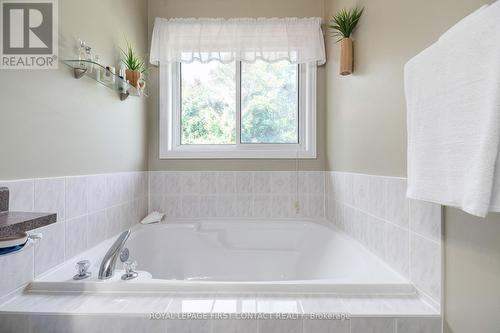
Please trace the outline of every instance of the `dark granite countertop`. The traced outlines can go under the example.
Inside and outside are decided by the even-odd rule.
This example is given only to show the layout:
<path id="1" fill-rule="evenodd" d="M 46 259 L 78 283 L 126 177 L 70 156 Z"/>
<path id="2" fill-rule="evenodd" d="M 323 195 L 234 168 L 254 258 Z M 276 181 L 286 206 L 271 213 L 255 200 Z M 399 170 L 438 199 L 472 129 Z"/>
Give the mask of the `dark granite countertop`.
<path id="1" fill-rule="evenodd" d="M 51 224 L 57 222 L 57 214 L 51 213 L 39 213 L 17 212 L 7 211 L 0 213 L 0 237 L 5 237 L 13 235 L 18 232 L 22 232 L 31 230 Z"/>

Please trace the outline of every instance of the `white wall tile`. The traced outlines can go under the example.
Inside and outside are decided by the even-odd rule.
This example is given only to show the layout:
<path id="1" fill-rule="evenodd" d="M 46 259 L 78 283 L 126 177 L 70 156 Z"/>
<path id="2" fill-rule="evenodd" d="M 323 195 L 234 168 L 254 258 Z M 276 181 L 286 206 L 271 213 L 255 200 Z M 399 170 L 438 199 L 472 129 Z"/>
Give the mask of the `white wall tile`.
<path id="1" fill-rule="evenodd" d="M 388 178 L 386 181 L 386 216 L 387 220 L 391 222 L 404 227 L 408 227 L 408 200 L 406 197 L 406 180 L 394 178 Z"/>
<path id="2" fill-rule="evenodd" d="M 387 223 L 384 221 L 372 216 L 368 216 L 368 247 L 379 256 L 384 259 L 386 252 L 385 253 L 386 247 L 386 231 Z"/>
<path id="3" fill-rule="evenodd" d="M 355 207 L 368 212 L 368 193 L 369 181 L 370 177 L 363 175 L 353 175 L 353 204 Z"/>
<path id="4" fill-rule="evenodd" d="M 34 244 L 34 271 L 35 277 L 60 264 L 65 260 L 65 227 L 64 222 L 58 222 L 35 230 L 38 233 L 42 233 L 43 238 Z"/>
<path id="5" fill-rule="evenodd" d="M 351 333 L 395 333 L 396 331 L 395 323 L 395 319 L 391 318 L 351 318 Z"/>
<path id="6" fill-rule="evenodd" d="M 106 239 L 106 234 L 107 224 L 108 224 L 106 211 L 103 210 L 98 212 L 92 213 L 88 215 L 87 226 L 87 248 L 93 247 L 98 244 L 102 241 Z"/>
<path id="7" fill-rule="evenodd" d="M 340 183 L 343 185 L 343 201 L 346 203 L 351 205 L 354 204 L 354 198 L 353 200 L 354 194 L 354 175 L 352 174 L 342 174 L 343 182 Z"/>
<path id="8" fill-rule="evenodd" d="M 65 202 L 66 204 L 65 208 L 66 219 L 69 219 L 83 215 L 87 214 L 87 177 L 81 176 L 83 177 L 66 177 L 66 188 L 65 192 L 66 198 Z"/>
<path id="9" fill-rule="evenodd" d="M 350 333 L 350 324 L 348 320 L 320 320 L 304 319 L 303 324 L 303 333 Z"/>
<path id="10" fill-rule="evenodd" d="M 217 333 L 258 333 L 258 320 L 249 320 L 227 319 L 222 320 L 212 320 L 212 331 L 210 332 Z"/>
<path id="11" fill-rule="evenodd" d="M 397 333 L 441 333 L 441 329 L 442 325 L 440 318 L 433 318 L 418 317 L 414 318 L 397 318 Z"/>
<path id="12" fill-rule="evenodd" d="M 106 175 L 93 175 L 87 177 L 87 203 L 89 212 L 96 212 L 105 208 L 106 206 L 107 195 L 106 194 Z"/>
<path id="13" fill-rule="evenodd" d="M 126 316 L 96 315 L 82 315 L 78 316 L 58 315 L 40 315 L 38 314 L 29 316 L 30 332 L 41 332 L 62 333 L 75 332 L 116 333 L 120 332 L 155 333 L 166 332 L 166 323 L 162 320 L 150 320 L 145 316 Z"/>
<path id="14" fill-rule="evenodd" d="M 383 177 L 370 176 L 368 184 L 368 207 L 367 209 L 369 213 L 374 215 L 385 220 L 386 216 L 386 184 L 385 186 L 386 179 Z"/>
<path id="15" fill-rule="evenodd" d="M 259 324 L 258 331 L 260 333 L 302 333 L 302 327 L 303 323 L 302 319 L 296 319 L 298 320 L 292 319 L 288 320 L 272 319 L 259 320 L 258 323 Z"/>
<path id="16" fill-rule="evenodd" d="M 374 218 L 368 215 L 363 212 L 358 210 L 354 210 L 354 219 L 352 225 L 353 235 L 357 240 L 363 244 L 372 246 L 376 245 L 370 242 L 370 236 L 373 236 L 369 233 L 371 229 L 372 230 L 368 224 L 371 223 Z"/>
<path id="17" fill-rule="evenodd" d="M 183 195 L 181 198 L 181 217 L 186 218 L 194 218 L 199 216 L 199 196 L 193 195 Z"/>
<path id="18" fill-rule="evenodd" d="M 334 195 L 335 200 L 340 201 L 338 202 L 348 203 L 346 199 L 347 192 L 346 189 L 346 178 L 344 174 L 338 173 L 334 172 L 336 173 L 333 173 L 333 187 L 332 191 Z M 350 193 L 352 198 L 352 187 Z"/>
<path id="19" fill-rule="evenodd" d="M 148 172 L 136 172 L 131 175 L 132 183 L 132 198 L 142 197 L 143 196 L 147 196 L 148 194 Z"/>
<path id="20" fill-rule="evenodd" d="M 200 197 L 200 217 L 216 217 L 217 215 L 217 196 L 213 195 L 203 195 L 201 196 Z"/>
<path id="21" fill-rule="evenodd" d="M 350 235 L 353 236 L 354 234 L 353 229 L 352 227 L 355 220 L 355 209 L 349 206 L 344 206 L 342 225 L 342 229 Z"/>
<path id="22" fill-rule="evenodd" d="M 386 261 L 397 271 L 405 277 L 409 279 L 409 260 L 410 234 L 408 230 L 388 223 L 387 226 L 387 230 L 385 239 L 386 247 Z"/>
<path id="23" fill-rule="evenodd" d="M 317 194 L 315 195 L 321 194 L 323 195 L 325 191 L 325 176 L 324 172 L 320 172 L 315 171 L 311 172 L 308 172 L 308 193 L 313 194 Z"/>
<path id="24" fill-rule="evenodd" d="M 133 212 L 132 214 L 135 222 L 133 223 L 139 223 L 148 213 L 148 201 L 147 197 L 142 196 L 144 197 L 139 197 L 132 203 L 133 207 Z"/>
<path id="25" fill-rule="evenodd" d="M 11 181 L 5 182 L 0 182 L 0 187 L 5 186 L 9 188 L 9 210 L 13 211 L 17 211 L 32 212 L 34 205 L 34 180 L 30 179 L 30 180 Z"/>
<path id="26" fill-rule="evenodd" d="M 289 216 L 292 208 L 290 196 L 286 195 L 273 195 L 272 198 L 272 217 L 279 218 L 285 218 Z"/>
<path id="27" fill-rule="evenodd" d="M 169 195 L 168 195 L 164 197 L 164 210 L 163 210 L 166 215 L 166 219 L 173 218 L 177 218 L 181 216 L 181 201 L 179 196 Z"/>
<path id="28" fill-rule="evenodd" d="M 254 172 L 254 184 L 253 188 L 255 194 L 267 194 L 271 193 L 271 173 L 269 172 Z"/>
<path id="29" fill-rule="evenodd" d="M 186 194 L 199 194 L 200 188 L 200 173 L 198 172 L 180 172 L 180 179 L 181 193 Z"/>
<path id="30" fill-rule="evenodd" d="M 205 195 L 213 195 L 217 193 L 217 173 L 215 172 L 201 172 L 200 175 L 200 194 Z"/>
<path id="31" fill-rule="evenodd" d="M 292 192 L 290 185 L 292 175 L 290 172 L 282 171 L 278 171 L 276 172 L 272 172 L 271 175 L 271 192 L 274 194 L 288 194 Z M 294 192 L 296 190 L 294 189 L 293 189 Z"/>
<path id="32" fill-rule="evenodd" d="M 327 172 L 329 171 L 325 172 L 325 195 L 330 196 L 335 199 L 336 199 L 337 191 L 335 191 L 336 182 L 335 179 L 335 173 L 333 172 Z"/>
<path id="33" fill-rule="evenodd" d="M 64 221 L 65 217 L 65 178 L 48 178 L 46 179 L 36 179 L 34 186 L 34 211 L 41 212 L 57 213 L 57 217 L 58 221 Z"/>
<path id="34" fill-rule="evenodd" d="M 134 198 L 134 179 L 135 173 L 133 172 L 129 172 L 131 173 L 125 173 L 121 175 L 122 187 L 122 202 L 128 202 L 133 200 Z"/>
<path id="35" fill-rule="evenodd" d="M 123 219 L 120 224 L 120 229 L 123 230 L 128 229 L 133 225 L 140 222 L 140 219 L 136 219 L 136 215 L 134 213 L 134 203 L 133 201 L 129 201 L 120 205 L 122 209 L 123 213 Z"/>
<path id="36" fill-rule="evenodd" d="M 253 217 L 258 218 L 266 217 L 270 217 L 272 213 L 272 196 L 270 195 L 254 195 L 254 210 Z"/>
<path id="37" fill-rule="evenodd" d="M 74 256 L 86 250 L 87 244 L 87 216 L 83 216 L 65 221 L 65 251 L 66 259 L 72 258 Z"/>
<path id="38" fill-rule="evenodd" d="M 19 277 L 12 277 L 13 283 L 3 284 L 3 291 L 9 292 L 18 287 L 19 281 L 23 283 L 32 279 L 34 275 L 39 275 L 70 257 L 74 256 L 108 237 L 113 236 L 141 220 L 147 212 L 148 206 L 148 172 L 133 172 L 112 174 L 83 176 L 62 177 L 8 182 L 13 184 L 16 203 L 14 207 L 41 212 L 54 212 L 58 214 L 58 222 L 36 230 L 44 234 L 44 238 L 34 245 L 16 254 L 20 259 L 20 264 L 25 264 L 29 261 L 30 268 L 22 267 L 22 273 L 17 272 L 16 266 L 12 272 L 16 271 Z M 0 261 L 5 261 L 8 256 L 2 256 Z M 160 199 L 165 203 L 162 191 Z M 179 216 L 179 208 L 174 216 Z M 24 260 L 31 253 L 29 260 Z M 9 282 L 10 276 L 4 278 Z M 197 201 L 199 196 L 194 196 Z"/>
<path id="39" fill-rule="evenodd" d="M 325 215 L 326 219 L 335 223 L 337 223 L 335 220 L 335 210 L 337 202 L 334 200 L 333 196 L 330 195 L 325 197 L 325 201 L 326 205 L 325 210 Z"/>
<path id="40" fill-rule="evenodd" d="M 166 214 L 167 210 L 166 202 L 165 197 L 164 195 L 156 194 L 152 194 L 149 199 L 149 211 L 151 212 L 155 211 L 162 212 Z"/>
<path id="41" fill-rule="evenodd" d="M 34 276 L 34 254 L 33 245 L 18 252 L 0 256 L 0 274 L 0 297 L 1 297 L 14 290 L 30 282 Z"/>
<path id="42" fill-rule="evenodd" d="M 223 195 L 232 194 L 236 192 L 235 173 L 233 172 L 218 172 L 217 175 L 216 186 L 217 190 L 217 194 Z"/>
<path id="43" fill-rule="evenodd" d="M 163 187 L 160 188 L 160 185 L 155 185 L 157 186 L 152 193 L 156 193 L 175 194 L 180 194 L 181 192 L 181 183 L 180 174 L 181 173 L 177 172 L 168 171 L 163 173 L 163 178 L 159 181 L 163 181 Z M 155 180 L 150 180 L 151 183 Z"/>
<path id="44" fill-rule="evenodd" d="M 302 195 L 300 193 L 297 197 L 294 193 L 290 198 L 291 201 L 290 214 L 289 216 L 293 218 L 309 218 L 312 213 L 310 211 L 310 205 L 315 205 L 311 203 L 310 202 L 310 198 L 311 196 L 306 194 Z M 298 210 L 297 207 L 297 203 L 298 205 Z"/>
<path id="45" fill-rule="evenodd" d="M 216 206 L 217 216 L 222 217 L 232 217 L 236 216 L 236 197 L 233 195 L 218 195 L 217 197 L 217 201 Z"/>
<path id="46" fill-rule="evenodd" d="M 106 207 L 110 207 L 122 203 L 124 195 L 123 190 L 122 174 L 107 174 L 106 177 Z"/>
<path id="47" fill-rule="evenodd" d="M 239 194 L 252 194 L 253 192 L 253 173 L 251 172 L 236 172 L 235 176 L 236 178 L 236 192 Z"/>
<path id="48" fill-rule="evenodd" d="M 207 319 L 193 320 L 184 320 L 170 319 L 165 322 L 166 326 L 166 332 L 185 333 L 203 333 L 212 332 L 211 328 L 213 323 Z"/>
<path id="49" fill-rule="evenodd" d="M 324 196 L 316 195 L 311 195 L 309 196 L 308 197 L 308 216 L 312 218 L 322 218 L 325 214 L 325 201 Z"/>
<path id="50" fill-rule="evenodd" d="M 238 195 L 236 198 L 236 216 L 238 217 L 249 218 L 253 216 L 253 196 L 251 195 Z"/>
<path id="51" fill-rule="evenodd" d="M 25 314 L 20 314 L 4 313 L 0 315 L 0 332 L 5 333 L 35 333 L 30 330 L 30 325 L 29 316 Z"/>
<path id="52" fill-rule="evenodd" d="M 437 243 L 412 233 L 410 241 L 410 279 L 415 285 L 434 299 L 438 301 L 441 299 L 441 246 Z"/>
<path id="53" fill-rule="evenodd" d="M 125 218 L 123 214 L 124 212 L 121 206 L 119 205 L 115 205 L 117 206 L 113 206 L 106 209 L 106 219 L 107 223 L 106 228 L 106 238 L 112 237 L 119 233 L 121 229 L 122 222 Z"/>
<path id="54" fill-rule="evenodd" d="M 434 240 L 439 241 L 441 238 L 441 219 L 442 215 L 441 206 L 437 204 L 416 200 L 410 200 L 409 204 L 410 210 L 409 218 L 410 220 L 410 229 L 415 232 L 419 233 Z"/>
<path id="55" fill-rule="evenodd" d="M 174 180 L 176 183 L 178 180 L 176 173 L 172 173 L 168 172 L 165 173 L 161 171 L 150 171 L 149 174 L 149 191 L 150 195 L 161 195 L 165 193 L 172 193 L 168 191 L 170 190 L 174 184 Z M 180 193 L 180 189 L 176 193 Z M 167 183 L 167 186 L 164 184 Z"/>
<path id="56" fill-rule="evenodd" d="M 344 221 L 344 211 L 345 209 L 343 204 L 337 203 L 335 206 L 334 211 L 335 209 L 335 223 L 337 226 L 342 228 Z"/>

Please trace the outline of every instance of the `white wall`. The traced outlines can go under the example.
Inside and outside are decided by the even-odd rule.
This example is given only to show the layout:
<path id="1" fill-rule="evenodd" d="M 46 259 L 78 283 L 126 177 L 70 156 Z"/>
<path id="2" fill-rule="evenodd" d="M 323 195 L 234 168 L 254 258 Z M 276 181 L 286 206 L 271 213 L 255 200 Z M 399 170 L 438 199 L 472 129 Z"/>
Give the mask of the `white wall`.
<path id="1" fill-rule="evenodd" d="M 105 172 L 145 170 L 147 166 L 146 100 L 131 97 L 122 103 L 115 92 L 87 78 L 75 80 L 67 67 L 60 63 L 58 70 L 0 70 L 0 179 L 7 179 L 86 174 Z M 60 58 L 76 50 L 76 39 L 81 38 L 87 41 L 101 57 L 103 63 L 119 65 L 119 46 L 124 47 L 126 37 L 143 55 L 146 51 L 147 39 L 147 2 L 140 0 L 109 0 L 105 1 L 91 0 L 85 1 L 65 0 L 59 2 L 59 32 Z"/>

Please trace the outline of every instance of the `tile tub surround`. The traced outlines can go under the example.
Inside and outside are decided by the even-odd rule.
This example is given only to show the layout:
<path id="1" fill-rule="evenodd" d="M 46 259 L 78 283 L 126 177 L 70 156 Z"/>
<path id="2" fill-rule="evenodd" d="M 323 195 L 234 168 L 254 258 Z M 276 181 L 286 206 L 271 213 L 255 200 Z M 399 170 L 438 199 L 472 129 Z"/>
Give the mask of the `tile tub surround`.
<path id="1" fill-rule="evenodd" d="M 325 206 L 324 196 L 325 190 L 325 181 L 324 172 L 319 171 L 301 172 L 276 171 L 236 172 L 189 172 L 151 171 L 149 175 L 149 186 L 150 196 L 149 211 L 157 210 L 166 213 L 166 219 L 189 218 L 239 217 L 244 218 L 324 218 Z"/>
<path id="2" fill-rule="evenodd" d="M 0 187 L 0 213 L 3 212 L 8 211 L 9 209 L 9 189 L 6 187 Z"/>
<path id="3" fill-rule="evenodd" d="M 137 223 L 147 214 L 148 176 L 147 172 L 121 173 L 36 179 L 0 181 L 0 185 L 10 188 L 11 209 L 29 212 L 40 211 L 57 212 L 57 222 L 34 230 L 32 232 L 43 233 L 43 238 L 33 245 L 16 253 L 0 256 L 0 267 L 10 267 L 0 270 L 0 298 L 15 290 L 25 286 L 29 282 L 43 273 L 102 241 Z"/>
<path id="4" fill-rule="evenodd" d="M 240 296 L 222 295 L 181 295 L 168 293 L 153 295 L 98 295 L 86 294 L 72 295 L 68 294 L 56 295 L 45 294 L 23 295 L 0 307 L 0 332 L 36 332 L 42 330 L 54 332 L 78 332 L 87 330 L 93 332 L 118 332 L 130 330 L 132 322 L 134 332 L 159 332 L 194 333 L 244 332 L 255 333 L 259 332 L 336 333 L 414 333 L 418 332 L 433 333 L 441 333 L 441 319 L 432 309 L 416 298 L 408 296 L 387 298 L 318 296 L 249 294 Z M 350 319 L 324 320 L 314 320 L 312 314 L 346 314 L 350 314 Z M 180 320 L 175 318 L 194 313 L 205 316 L 198 320 Z M 236 319 L 242 314 L 247 316 L 260 314 L 261 318 L 240 320 Z M 158 320 L 149 320 L 151 313 L 171 316 Z M 278 314 L 293 316 L 290 320 L 276 319 Z M 222 320 L 221 315 L 231 316 L 231 319 Z M 25 328 L 19 323 L 27 323 Z"/>
<path id="5" fill-rule="evenodd" d="M 410 280 L 423 295 L 431 299 L 437 308 L 441 302 L 441 259 L 442 255 L 441 238 L 441 206 L 435 204 L 413 200 L 406 199 L 406 179 L 337 172 L 327 172 L 326 177 L 326 215 L 328 219 L 388 263 L 391 267 Z"/>

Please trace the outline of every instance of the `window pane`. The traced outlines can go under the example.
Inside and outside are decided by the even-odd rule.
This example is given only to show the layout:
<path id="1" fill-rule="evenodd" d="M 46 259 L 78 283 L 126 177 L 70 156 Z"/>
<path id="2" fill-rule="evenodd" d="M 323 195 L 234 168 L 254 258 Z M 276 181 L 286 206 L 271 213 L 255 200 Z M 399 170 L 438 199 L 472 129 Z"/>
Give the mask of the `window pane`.
<path id="1" fill-rule="evenodd" d="M 188 64 L 181 64 L 181 76 L 182 80 L 181 95 L 181 144 L 235 144 L 235 117 L 236 113 L 235 70 L 235 64 L 223 64 L 213 61 L 206 64 L 195 62 Z"/>
<path id="2" fill-rule="evenodd" d="M 269 63 L 262 61 L 258 61 L 253 64 L 242 63 L 241 76 L 241 106 L 242 110 L 241 117 L 241 143 L 298 143 L 298 65 L 294 65 L 284 61 L 273 63 Z"/>

